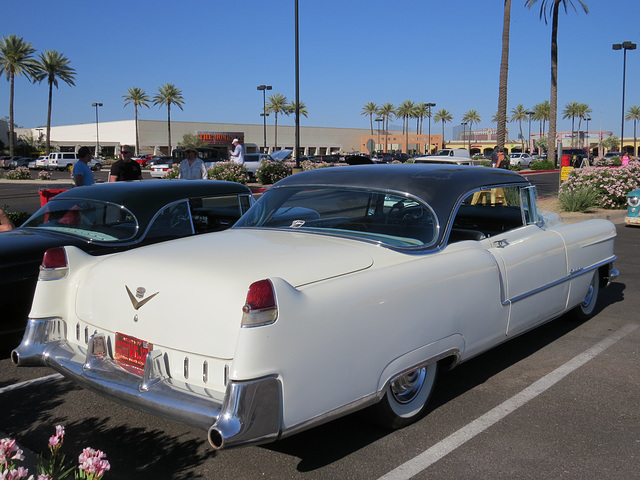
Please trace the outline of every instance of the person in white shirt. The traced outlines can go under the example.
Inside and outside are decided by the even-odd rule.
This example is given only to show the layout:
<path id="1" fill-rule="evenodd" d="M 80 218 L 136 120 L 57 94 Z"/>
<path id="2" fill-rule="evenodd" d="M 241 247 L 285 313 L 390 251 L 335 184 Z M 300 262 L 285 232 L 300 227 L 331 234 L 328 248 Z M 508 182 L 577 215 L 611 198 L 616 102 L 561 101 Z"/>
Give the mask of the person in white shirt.
<path id="1" fill-rule="evenodd" d="M 234 150 L 232 152 L 230 149 L 231 159 L 232 161 L 239 164 L 243 164 L 244 162 L 244 149 L 242 145 L 240 144 L 238 139 L 236 138 L 237 139 L 233 139 Z"/>
<path id="2" fill-rule="evenodd" d="M 197 151 L 191 147 L 186 150 L 187 154 L 187 158 L 180 163 L 179 170 L 179 178 L 189 180 L 208 179 L 208 175 L 206 167 L 202 159 L 197 157 Z"/>

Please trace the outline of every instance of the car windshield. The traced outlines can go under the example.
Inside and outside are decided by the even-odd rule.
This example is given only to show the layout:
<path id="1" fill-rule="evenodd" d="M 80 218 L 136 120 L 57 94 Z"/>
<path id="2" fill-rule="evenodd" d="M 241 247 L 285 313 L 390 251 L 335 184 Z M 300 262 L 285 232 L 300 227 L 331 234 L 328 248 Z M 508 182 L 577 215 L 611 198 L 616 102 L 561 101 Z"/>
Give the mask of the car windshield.
<path id="1" fill-rule="evenodd" d="M 437 221 L 431 208 L 416 199 L 399 194 L 378 191 L 332 187 L 285 187 L 267 191 L 253 207 L 239 221 L 234 228 L 257 227 L 345 236 L 377 242 L 400 248 L 420 247 L 431 244 L 435 241 L 437 230 Z"/>
<path id="2" fill-rule="evenodd" d="M 92 241 L 103 242 L 119 242 L 133 238 L 138 230 L 138 222 L 135 216 L 127 209 L 118 205 L 95 200 L 79 199 L 58 199 L 54 198 L 37 211 L 22 227 L 53 231 L 68 234 Z"/>

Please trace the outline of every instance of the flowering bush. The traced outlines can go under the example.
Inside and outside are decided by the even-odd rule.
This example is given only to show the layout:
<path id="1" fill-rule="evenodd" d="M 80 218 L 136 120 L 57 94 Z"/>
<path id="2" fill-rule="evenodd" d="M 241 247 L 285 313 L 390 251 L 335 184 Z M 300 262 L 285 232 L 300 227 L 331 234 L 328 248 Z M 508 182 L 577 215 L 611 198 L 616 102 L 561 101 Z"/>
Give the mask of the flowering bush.
<path id="1" fill-rule="evenodd" d="M 609 166 L 620 166 L 622 165 L 622 161 L 620 157 L 618 156 L 614 156 L 612 157 L 602 157 L 595 159 L 594 164 L 594 166 L 602 166 L 600 167 Z"/>
<path id="2" fill-rule="evenodd" d="M 174 163 L 169 171 L 163 175 L 162 179 L 175 179 L 179 177 L 179 163 Z"/>
<path id="3" fill-rule="evenodd" d="M 6 178 L 12 180 L 31 180 L 31 175 L 29 169 L 26 167 L 18 167 L 11 171 L 6 174 Z"/>
<path id="4" fill-rule="evenodd" d="M 263 184 L 272 184 L 292 174 L 292 167 L 284 162 L 280 161 L 275 161 L 273 162 L 262 162 L 256 172 L 256 176 L 259 182 Z"/>
<path id="5" fill-rule="evenodd" d="M 608 209 L 621 209 L 626 207 L 626 195 L 629 191 L 640 188 L 640 161 L 632 161 L 627 165 L 616 168 L 586 167 L 572 170 L 559 189 L 559 196 L 582 189 L 591 189 L 598 193 L 597 206 Z"/>
<path id="6" fill-rule="evenodd" d="M 335 163 L 325 162 L 314 162 L 310 160 L 303 160 L 300 165 L 303 171 L 313 170 L 315 169 L 332 167 L 336 165 Z M 286 162 L 286 165 L 293 169 L 295 166 L 295 162 Z"/>
<path id="7" fill-rule="evenodd" d="M 68 463 L 65 456 L 61 451 L 64 439 L 65 431 L 63 426 L 57 425 L 55 434 L 49 438 L 49 458 L 45 459 L 42 455 L 38 455 L 36 468 L 38 472 L 37 480 L 63 480 L 67 478 L 73 473 L 75 479 L 92 480 L 98 480 L 102 478 L 105 472 L 110 470 L 110 465 L 104 452 L 90 448 L 85 448 L 79 457 L 77 469 Z M 15 461 L 24 461 L 23 451 L 17 445 L 15 439 L 5 438 L 0 441 L 0 480 L 35 480 L 33 475 L 27 477 L 28 469 L 21 467 L 16 467 Z"/>
<path id="8" fill-rule="evenodd" d="M 40 170 L 38 174 L 38 179 L 41 180 L 51 180 L 51 173 L 43 170 Z"/>
<path id="9" fill-rule="evenodd" d="M 243 164 L 239 164 L 232 161 L 228 161 L 224 162 L 215 162 L 208 171 L 208 175 L 209 179 L 230 181 L 245 184 L 247 183 L 248 176 L 246 168 Z"/>

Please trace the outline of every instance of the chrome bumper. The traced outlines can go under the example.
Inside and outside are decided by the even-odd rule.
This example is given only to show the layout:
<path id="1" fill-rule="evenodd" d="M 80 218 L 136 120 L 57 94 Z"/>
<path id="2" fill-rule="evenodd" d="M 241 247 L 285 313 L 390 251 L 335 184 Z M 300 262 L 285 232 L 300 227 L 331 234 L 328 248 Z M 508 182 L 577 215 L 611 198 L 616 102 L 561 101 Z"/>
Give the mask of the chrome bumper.
<path id="1" fill-rule="evenodd" d="M 281 382 L 274 376 L 241 382 L 230 381 L 224 394 L 171 379 L 164 364 L 162 352 L 157 350 L 148 353 L 143 377 L 124 370 L 98 347 L 104 344 L 104 335 L 97 333 L 90 337 L 87 349 L 66 341 L 65 323 L 57 318 L 29 320 L 22 342 L 11 354 L 12 362 L 19 366 L 49 366 L 66 377 L 103 396 L 127 406 L 201 429 L 207 430 L 210 443 L 216 449 L 226 448 L 253 443 L 264 443 L 276 440 L 280 436 L 281 418 Z"/>

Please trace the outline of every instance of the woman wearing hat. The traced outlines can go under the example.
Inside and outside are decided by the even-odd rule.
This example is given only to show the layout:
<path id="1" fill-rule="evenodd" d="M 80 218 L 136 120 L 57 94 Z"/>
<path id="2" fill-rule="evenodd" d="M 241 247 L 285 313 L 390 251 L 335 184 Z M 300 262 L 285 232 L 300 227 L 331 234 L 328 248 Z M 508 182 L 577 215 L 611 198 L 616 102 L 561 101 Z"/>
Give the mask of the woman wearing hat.
<path id="1" fill-rule="evenodd" d="M 193 148 L 186 148 L 187 158 L 180 163 L 179 170 L 179 178 L 182 179 L 191 180 L 208 179 L 208 175 L 206 167 L 203 161 L 197 157 L 197 151 Z"/>

